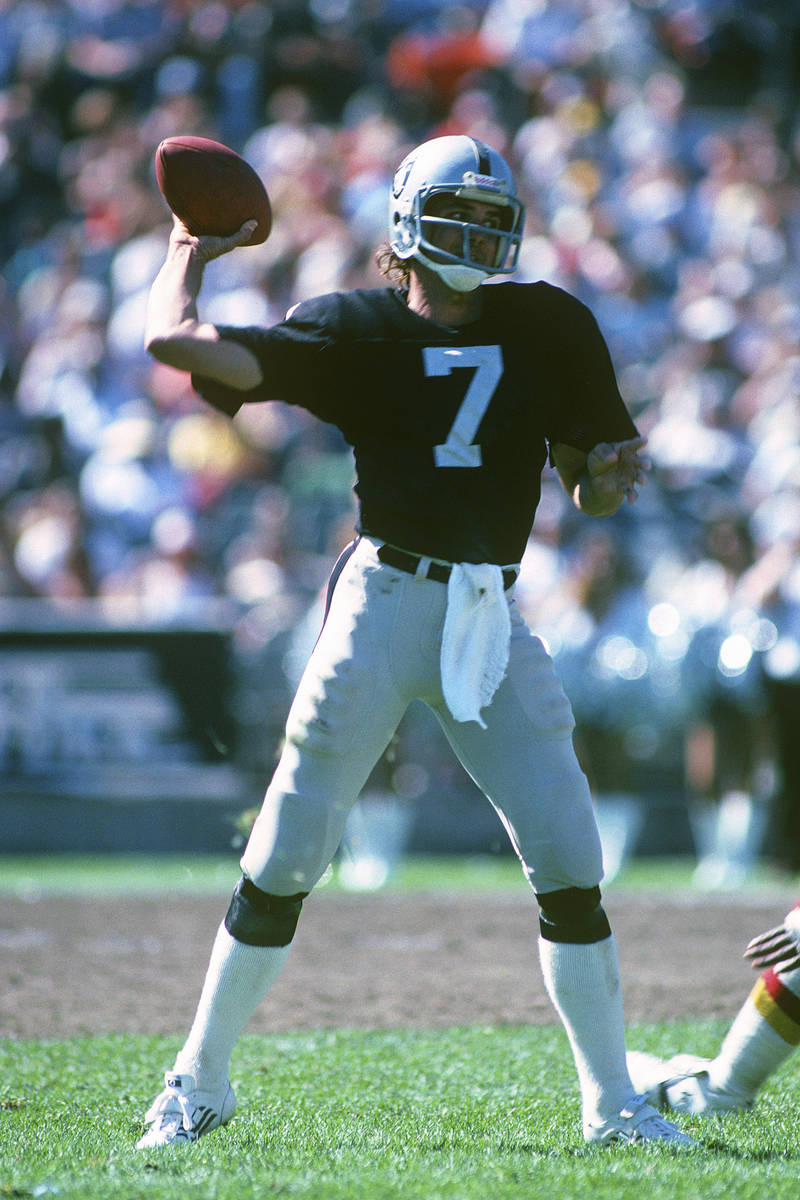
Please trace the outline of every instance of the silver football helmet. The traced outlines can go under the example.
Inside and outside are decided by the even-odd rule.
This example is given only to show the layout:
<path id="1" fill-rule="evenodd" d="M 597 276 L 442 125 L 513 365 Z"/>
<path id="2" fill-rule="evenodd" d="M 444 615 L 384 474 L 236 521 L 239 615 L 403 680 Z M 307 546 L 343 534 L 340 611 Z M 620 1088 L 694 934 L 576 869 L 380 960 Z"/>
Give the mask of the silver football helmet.
<path id="1" fill-rule="evenodd" d="M 409 153 L 395 172 L 391 191 L 389 220 L 391 248 L 399 259 L 416 258 L 438 274 L 450 287 L 462 291 L 471 291 L 490 275 L 511 273 L 516 269 L 524 221 L 524 206 L 518 198 L 513 173 L 500 153 L 474 138 L 464 135 L 447 135 L 429 140 Z M 434 198 L 442 195 L 478 201 L 499 207 L 497 224 L 480 225 L 435 214 L 437 203 Z M 461 252 L 442 249 L 436 242 L 438 232 L 446 230 L 458 231 Z M 490 265 L 482 254 L 482 262 L 474 256 L 473 240 L 476 236 L 494 243 L 495 248 Z"/>

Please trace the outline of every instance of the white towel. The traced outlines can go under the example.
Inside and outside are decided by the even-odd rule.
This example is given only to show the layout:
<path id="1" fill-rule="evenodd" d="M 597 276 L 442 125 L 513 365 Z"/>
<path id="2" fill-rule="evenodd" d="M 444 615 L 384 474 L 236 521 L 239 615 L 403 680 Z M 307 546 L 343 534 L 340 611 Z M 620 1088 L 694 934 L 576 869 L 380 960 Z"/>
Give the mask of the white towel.
<path id="1" fill-rule="evenodd" d="M 511 625 L 509 609 L 505 594 L 501 567 L 493 564 L 453 564 L 448 583 L 447 607 L 441 647 L 441 675 L 444 698 L 452 715 L 459 721 L 475 720 L 486 729 L 479 711 L 489 703 L 505 675 L 508 663 Z"/>

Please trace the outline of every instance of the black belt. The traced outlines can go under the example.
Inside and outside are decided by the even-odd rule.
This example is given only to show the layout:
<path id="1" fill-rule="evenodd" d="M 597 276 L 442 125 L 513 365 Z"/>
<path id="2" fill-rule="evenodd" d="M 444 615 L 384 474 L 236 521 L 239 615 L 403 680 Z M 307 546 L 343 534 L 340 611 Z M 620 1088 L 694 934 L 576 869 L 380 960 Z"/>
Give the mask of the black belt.
<path id="1" fill-rule="evenodd" d="M 423 556 L 418 556 L 385 544 L 380 546 L 377 551 L 378 558 L 384 563 L 410 574 L 416 575 Z M 431 561 L 428 565 L 427 570 L 421 573 L 424 577 L 436 581 L 446 583 L 450 576 L 452 568 L 450 564 Z M 516 569 L 508 569 L 503 571 L 503 581 L 504 589 L 508 590 L 516 581 L 518 573 Z"/>

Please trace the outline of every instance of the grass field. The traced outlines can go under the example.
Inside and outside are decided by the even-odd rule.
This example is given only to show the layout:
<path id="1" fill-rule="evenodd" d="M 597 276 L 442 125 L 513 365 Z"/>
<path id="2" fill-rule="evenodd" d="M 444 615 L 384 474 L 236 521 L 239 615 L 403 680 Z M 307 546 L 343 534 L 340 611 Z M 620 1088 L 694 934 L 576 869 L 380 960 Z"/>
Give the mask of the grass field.
<path id="1" fill-rule="evenodd" d="M 662 1148 L 591 1149 L 582 1144 L 574 1069 L 561 1027 L 472 1027 L 433 1032 L 349 1030 L 244 1037 L 236 1049 L 232 1077 L 241 1105 L 231 1125 L 178 1152 L 133 1150 L 143 1113 L 153 1095 L 154 1069 L 170 1062 L 180 1039 L 119 1036 L 50 1041 L 0 1041 L 0 1196 L 174 1200 L 313 1196 L 315 1200 L 514 1200 L 520 1197 L 645 1200 L 795 1200 L 800 1192 L 800 1075 L 792 1061 L 769 1082 L 753 1114 L 704 1122 L 682 1119 L 680 1123 L 702 1141 L 699 1149 L 682 1154 Z M 726 1025 L 720 1022 L 694 1021 L 670 1026 L 636 1025 L 629 1029 L 629 1046 L 669 1054 L 679 1045 L 713 1054 Z M 50 863 L 51 890 L 110 887 L 110 862 L 70 860 Z M 466 864 L 461 873 L 453 867 L 446 886 L 482 877 L 487 886 L 504 886 L 504 864 Z M 207 869 L 187 866 L 186 887 L 228 888 L 230 863 Z M 16 883 L 2 870 L 5 887 L 48 886 L 42 864 L 17 862 Z M 424 864 L 408 865 L 405 886 L 433 886 Z M 132 889 L 146 884 L 140 863 L 127 882 Z"/>
<path id="2" fill-rule="evenodd" d="M 317 1200 L 438 1200 L 516 1200 L 521 1196 L 631 1200 L 671 1198 L 796 1200 L 800 1162 L 797 1116 L 800 1091 L 796 1075 L 787 1069 L 768 1087 L 755 1113 L 706 1123 L 682 1119 L 705 1143 L 687 1155 L 657 1148 L 590 1149 L 582 1144 L 571 1061 L 560 1029 L 472 1027 L 434 1033 L 349 1031 L 243 1038 L 236 1052 L 233 1081 L 242 1101 L 231 1125 L 176 1153 L 165 1150 L 138 1152 L 133 1149 L 143 1111 L 152 1096 L 153 1064 L 168 1061 L 178 1044 L 160 1039 L 122 1037 L 0 1044 L 0 1197 L 173 1198 L 313 1197 Z M 690 1045 L 711 1050 L 722 1031 L 717 1023 L 691 1023 L 677 1031 Z M 658 1051 L 665 1036 L 658 1028 L 634 1027 L 630 1043 Z"/>
<path id="3" fill-rule="evenodd" d="M 235 853 L 223 856 L 197 855 L 192 856 L 120 854 L 30 856 L 26 855 L 0 855 L 0 894 L 67 894 L 71 892 L 107 894 L 158 894 L 164 885 L 165 865 L 169 865 L 170 890 L 174 893 L 216 893 L 228 896 L 240 873 Z M 401 892 L 419 890 L 488 891 L 508 890 L 521 891 L 522 875 L 517 861 L 511 854 L 498 856 L 418 856 L 403 861 L 388 883 L 387 890 Z M 605 890 L 691 892 L 694 863 L 690 857 L 632 860 Z M 770 893 L 779 885 L 769 868 L 758 868 L 748 880 L 748 893 Z M 340 887 L 333 872 L 316 887 Z M 784 877 L 780 882 L 782 892 L 793 883 Z M 800 876 L 794 882 L 800 888 Z"/>

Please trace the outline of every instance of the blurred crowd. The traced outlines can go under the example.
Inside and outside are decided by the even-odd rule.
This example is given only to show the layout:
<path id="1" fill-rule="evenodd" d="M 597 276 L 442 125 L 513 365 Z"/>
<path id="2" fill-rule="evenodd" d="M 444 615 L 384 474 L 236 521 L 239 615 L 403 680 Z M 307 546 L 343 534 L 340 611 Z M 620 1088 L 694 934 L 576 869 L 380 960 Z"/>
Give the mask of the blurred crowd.
<path id="1" fill-rule="evenodd" d="M 264 177 L 274 208 L 274 230 L 266 244 L 220 259 L 207 270 L 202 314 L 211 321 L 253 323 L 276 321 L 296 300 L 333 289 L 381 285 L 373 254 L 385 238 L 387 191 L 393 168 L 410 146 L 438 133 L 469 132 L 502 150 L 516 171 L 528 215 L 518 280 L 547 279 L 590 305 L 609 343 L 623 395 L 648 442 L 654 470 L 639 504 L 605 523 L 579 516 L 549 474 L 518 590 L 520 604 L 555 656 L 579 719 L 582 755 L 599 793 L 629 793 L 679 761 L 695 797 L 717 804 L 727 797 L 740 824 L 752 820 L 752 805 L 783 797 L 781 848 L 788 865 L 800 867 L 800 795 L 796 736 L 800 682 L 800 267 L 800 125 L 795 104 L 800 78 L 800 11 L 778 0 L 553 0 L 271 0 L 0 0 L 0 582 L 4 597 L 94 598 L 147 619 L 185 618 L 214 598 L 231 604 L 239 653 L 256 662 L 309 612 L 352 525 L 352 457 L 336 431 L 285 405 L 255 406 L 231 423 L 202 405 L 182 374 L 151 362 L 141 347 L 147 292 L 164 256 L 170 217 L 154 183 L 153 156 L 160 139 L 179 133 L 215 137 L 240 151 Z"/>

